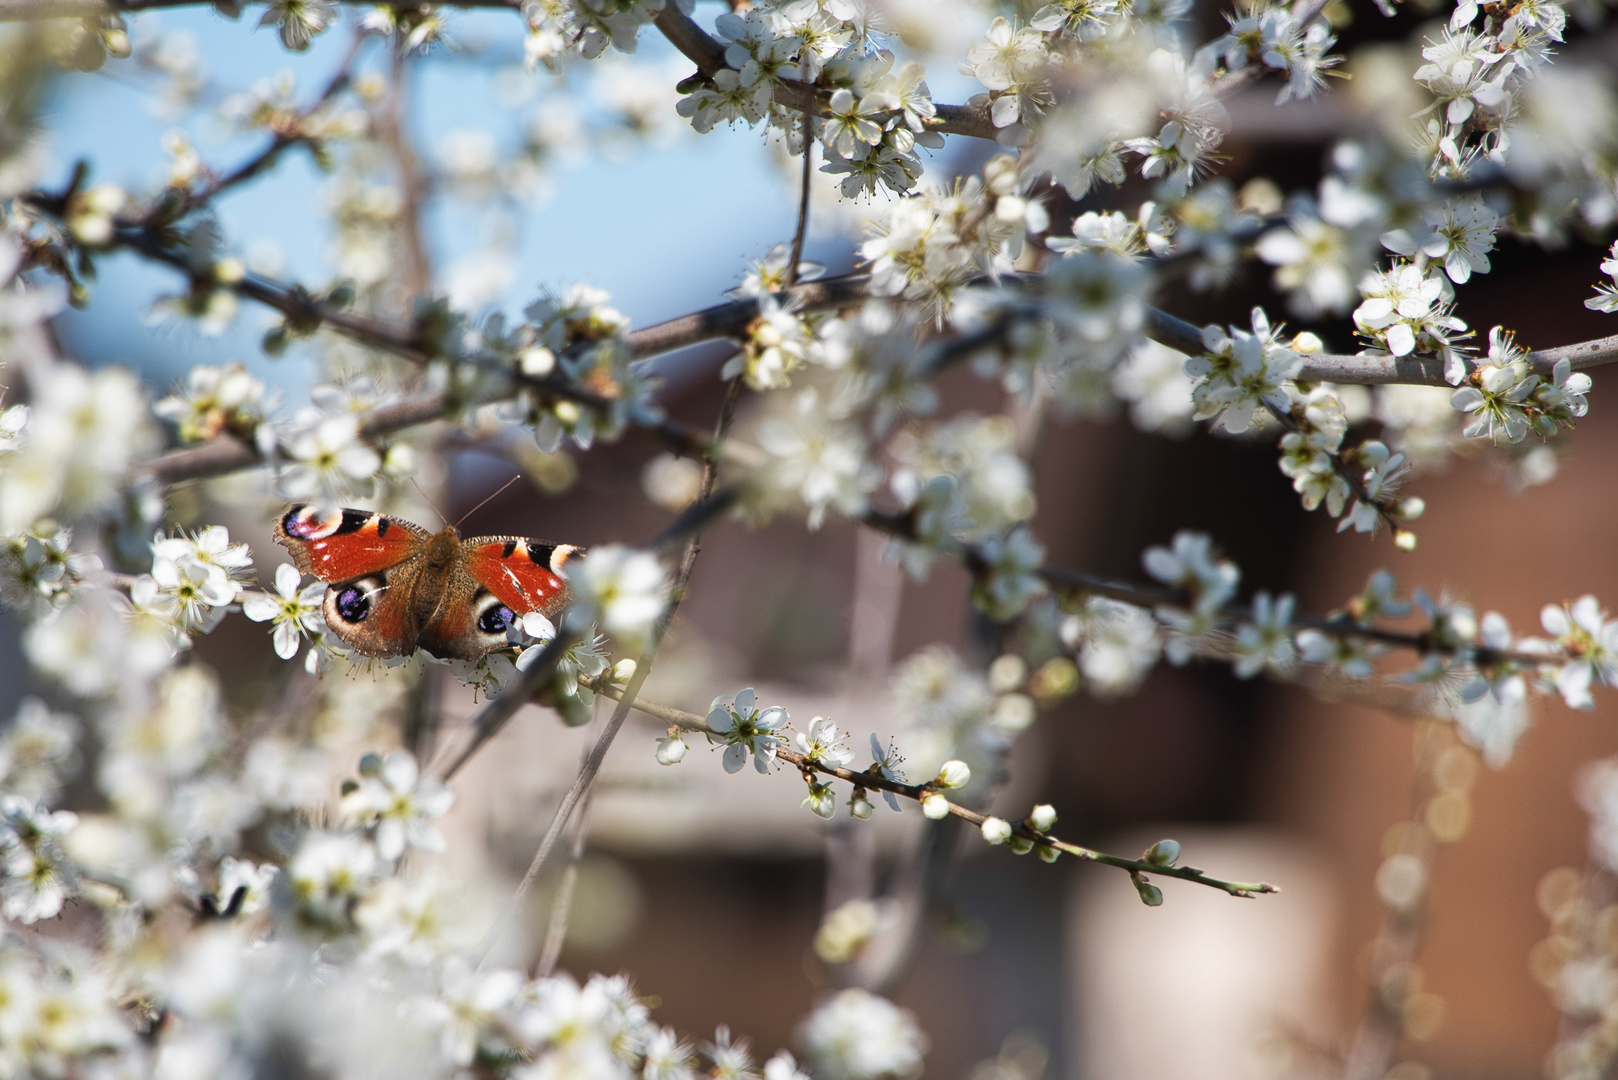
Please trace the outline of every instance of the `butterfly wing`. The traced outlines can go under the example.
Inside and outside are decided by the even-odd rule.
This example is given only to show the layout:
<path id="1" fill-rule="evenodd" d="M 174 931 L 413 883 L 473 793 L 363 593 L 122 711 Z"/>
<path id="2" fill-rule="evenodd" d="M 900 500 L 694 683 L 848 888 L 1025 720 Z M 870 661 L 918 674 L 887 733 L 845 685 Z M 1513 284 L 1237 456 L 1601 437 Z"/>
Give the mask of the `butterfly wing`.
<path id="1" fill-rule="evenodd" d="M 576 547 L 514 537 L 476 537 L 461 543 L 464 572 L 453 577 L 436 615 L 421 632 L 421 647 L 440 657 L 476 660 L 508 643 L 508 628 L 523 615 L 536 611 L 554 620 L 568 603 L 564 564 L 581 553 Z"/>
<path id="2" fill-rule="evenodd" d="M 333 584 L 326 591 L 322 608 L 327 625 L 337 637 L 363 655 L 386 657 L 406 654 L 415 650 L 417 618 L 412 605 L 418 559 L 432 534 L 413 523 L 381 514 L 351 509 L 323 512 L 309 505 L 294 505 L 278 520 L 274 538 L 288 550 L 297 568 Z"/>
<path id="3" fill-rule="evenodd" d="M 567 603 L 566 562 L 583 554 L 575 546 L 514 537 L 477 537 L 464 542 L 468 570 L 477 583 L 499 599 L 518 615 L 537 612 L 553 618 Z"/>
<path id="4" fill-rule="evenodd" d="M 386 570 L 418 555 L 432 534 L 408 521 L 376 513 L 350 509 L 335 510 L 325 513 L 310 505 L 294 505 L 277 522 L 274 539 L 288 549 L 297 568 L 329 582 L 343 582 Z"/>

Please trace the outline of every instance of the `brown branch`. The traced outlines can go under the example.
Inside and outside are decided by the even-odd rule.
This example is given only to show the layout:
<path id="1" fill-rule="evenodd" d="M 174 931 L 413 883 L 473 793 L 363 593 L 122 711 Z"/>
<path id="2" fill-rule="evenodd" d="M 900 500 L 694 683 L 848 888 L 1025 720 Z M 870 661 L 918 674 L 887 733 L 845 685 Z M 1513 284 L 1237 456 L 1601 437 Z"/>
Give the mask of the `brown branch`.
<path id="1" fill-rule="evenodd" d="M 135 467 L 134 475 L 150 477 L 165 484 L 216 477 L 267 463 L 258 448 L 234 435 L 224 434 L 208 442 L 176 450 Z M 448 398 L 442 391 L 408 398 L 367 411 L 360 416 L 359 433 L 362 438 L 375 439 L 407 428 L 442 419 L 448 408 Z"/>

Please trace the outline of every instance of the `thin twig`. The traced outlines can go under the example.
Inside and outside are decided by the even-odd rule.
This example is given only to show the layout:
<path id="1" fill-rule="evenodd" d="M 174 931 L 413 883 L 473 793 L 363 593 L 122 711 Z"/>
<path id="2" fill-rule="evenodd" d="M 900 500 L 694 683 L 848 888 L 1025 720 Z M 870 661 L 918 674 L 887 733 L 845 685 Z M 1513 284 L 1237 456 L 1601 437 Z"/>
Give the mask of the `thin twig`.
<path id="1" fill-rule="evenodd" d="M 790 260 L 786 275 L 786 283 L 789 287 L 797 282 L 800 264 L 803 257 L 809 214 L 812 177 L 812 149 L 814 141 L 812 115 L 806 111 L 803 118 L 803 156 L 800 198 L 796 228 L 791 247 Z"/>
<path id="2" fill-rule="evenodd" d="M 1263 882 L 1234 882 L 1211 877 L 1198 868 L 1186 866 L 1162 866 L 1139 859 L 1129 859 L 1063 841 L 1051 835 L 1034 830 L 1025 823 L 1011 823 L 1012 834 L 1040 846 L 1047 846 L 1085 860 L 1127 870 L 1132 873 L 1166 876 L 1215 888 L 1234 896 L 1248 897 L 1263 893 L 1279 893 L 1279 887 Z M 775 757 L 802 772 L 834 777 L 861 788 L 886 791 L 915 802 L 937 790 L 929 784 L 909 784 L 888 780 L 875 770 L 857 772 L 847 768 L 829 765 L 784 747 L 777 747 Z M 697 734 L 715 734 L 702 716 L 672 707 L 637 699 L 632 707 L 664 723 Z M 987 820 L 988 816 L 947 800 L 949 814 L 980 828 Z M 600 679 L 586 684 L 609 697 L 620 697 L 620 692 Z"/>
<path id="3" fill-rule="evenodd" d="M 488 702 L 469 724 L 463 747 L 431 770 L 440 781 L 449 781 L 481 747 L 491 738 L 545 685 L 568 650 L 579 638 L 578 632 L 568 629 L 565 622 L 531 665 L 524 670 L 492 701 Z"/>
<path id="4" fill-rule="evenodd" d="M 606 755 L 652 667 L 657 650 L 684 597 L 700 549 L 701 531 L 691 532 L 682 563 L 668 599 L 646 645 L 612 715 L 558 807 L 526 871 L 505 908 L 479 944 L 474 955 L 479 967 L 515 918 L 568 821 L 589 790 Z M 740 384 L 740 378 L 731 380 L 714 430 L 713 445 L 722 445 L 732 421 Z M 714 454 L 705 463 L 697 504 L 711 503 L 719 464 Z M 660 546 L 680 534 L 673 529 L 682 527 L 688 516 L 683 515 L 655 546 Z M 698 516 L 695 520 L 704 523 L 707 518 Z"/>
<path id="5" fill-rule="evenodd" d="M 587 793 L 574 817 L 571 827 L 570 857 L 552 900 L 546 935 L 533 974 L 534 979 L 542 979 L 550 975 L 559 960 L 566 939 L 574 893 L 579 873 L 579 865 L 587 839 L 590 797 Z"/>
<path id="6" fill-rule="evenodd" d="M 368 35 L 363 29 L 355 29 L 349 46 L 335 73 L 312 103 L 300 111 L 288 130 L 278 130 L 263 149 L 231 171 L 210 181 L 188 196 L 187 205 L 192 208 L 207 204 L 223 192 L 259 175 L 277 163 L 283 151 L 306 140 L 302 132 L 302 125 L 348 86 L 351 80 L 353 66 Z"/>
<path id="7" fill-rule="evenodd" d="M 550 975 L 558 961 L 566 938 L 574 890 L 578 875 L 578 867 L 587 839 L 590 798 L 587 794 L 571 824 L 570 857 L 552 900 L 545 940 L 535 966 L 534 977 L 540 979 Z M 585 761 L 581 754 L 581 769 Z"/>

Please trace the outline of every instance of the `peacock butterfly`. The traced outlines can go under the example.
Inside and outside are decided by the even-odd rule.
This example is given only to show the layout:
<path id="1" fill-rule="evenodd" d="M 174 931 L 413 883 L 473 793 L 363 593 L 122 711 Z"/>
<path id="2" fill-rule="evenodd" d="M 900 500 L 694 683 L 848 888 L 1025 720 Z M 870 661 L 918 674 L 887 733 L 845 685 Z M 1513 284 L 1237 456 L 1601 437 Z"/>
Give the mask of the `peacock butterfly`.
<path id="1" fill-rule="evenodd" d="M 419 647 L 440 658 L 476 660 L 508 643 L 507 629 L 521 616 L 536 611 L 553 620 L 568 604 L 565 563 L 582 555 L 581 548 L 517 537 L 487 536 L 462 539 L 453 525 L 433 533 L 411 522 L 373 512 L 348 509 L 326 511 L 303 504 L 291 506 L 277 522 L 274 538 L 290 552 L 296 567 L 329 583 L 322 605 L 327 626 L 359 654 L 380 657 L 410 655 Z"/>

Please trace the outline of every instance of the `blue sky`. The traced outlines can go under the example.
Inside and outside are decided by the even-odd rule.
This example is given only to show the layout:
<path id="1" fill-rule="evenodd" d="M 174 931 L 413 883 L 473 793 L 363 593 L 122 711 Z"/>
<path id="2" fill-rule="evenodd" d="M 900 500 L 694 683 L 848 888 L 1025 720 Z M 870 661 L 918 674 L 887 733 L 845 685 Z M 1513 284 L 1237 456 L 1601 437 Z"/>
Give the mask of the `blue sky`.
<path id="1" fill-rule="evenodd" d="M 717 302 L 749 261 L 792 233 L 794 194 L 770 160 L 760 133 L 739 127 L 640 149 L 615 161 L 594 154 L 553 174 L 550 196 L 529 206 L 522 223 L 517 284 L 499 306 L 515 314 L 544 287 L 584 282 L 606 289 L 638 326 Z M 168 171 L 162 135 L 180 126 L 214 168 L 228 168 L 260 147 L 263 137 L 231 135 L 206 108 L 182 122 L 154 114 L 150 96 L 130 77 L 131 61 L 112 61 L 101 74 L 62 78 L 47 107 L 53 161 L 46 183 L 58 185 L 81 156 L 94 162 L 93 180 L 119 183 L 134 192 L 154 192 Z M 308 368 L 294 357 L 272 364 L 261 358 L 257 342 L 270 316 L 245 302 L 233 328 L 217 338 L 203 338 L 188 324 L 149 325 L 145 315 L 155 296 L 179 289 L 179 276 L 126 254 L 103 258 L 90 307 L 62 319 L 63 340 L 88 363 L 132 363 L 161 385 L 173 381 L 193 364 L 239 357 L 289 389 L 305 382 Z M 431 155 L 434 138 L 454 127 L 482 128 L 509 142 L 515 118 L 498 93 L 498 71 L 516 59 L 522 24 L 510 13 L 456 14 L 451 32 L 470 48 L 459 56 L 435 57 L 420 65 L 412 91 L 418 105 L 414 138 L 423 157 Z M 319 286 L 327 281 L 324 177 L 302 150 L 295 150 L 276 171 L 220 199 L 218 210 L 229 248 L 241 253 L 268 239 L 285 254 L 283 276 Z M 297 75 L 301 100 L 307 100 L 334 70 L 348 41 L 345 28 L 326 33 L 303 55 L 286 52 L 270 29 L 258 30 L 253 11 L 236 23 L 200 6 L 130 18 L 134 39 L 179 31 L 192 36 L 208 70 L 213 100 L 288 69 Z M 433 255 L 439 268 L 476 246 L 479 233 L 466 213 L 436 212 L 428 222 Z M 637 58 L 660 65 L 672 60 L 672 50 L 658 35 L 646 32 Z M 541 104 L 551 81 L 533 75 Z"/>

